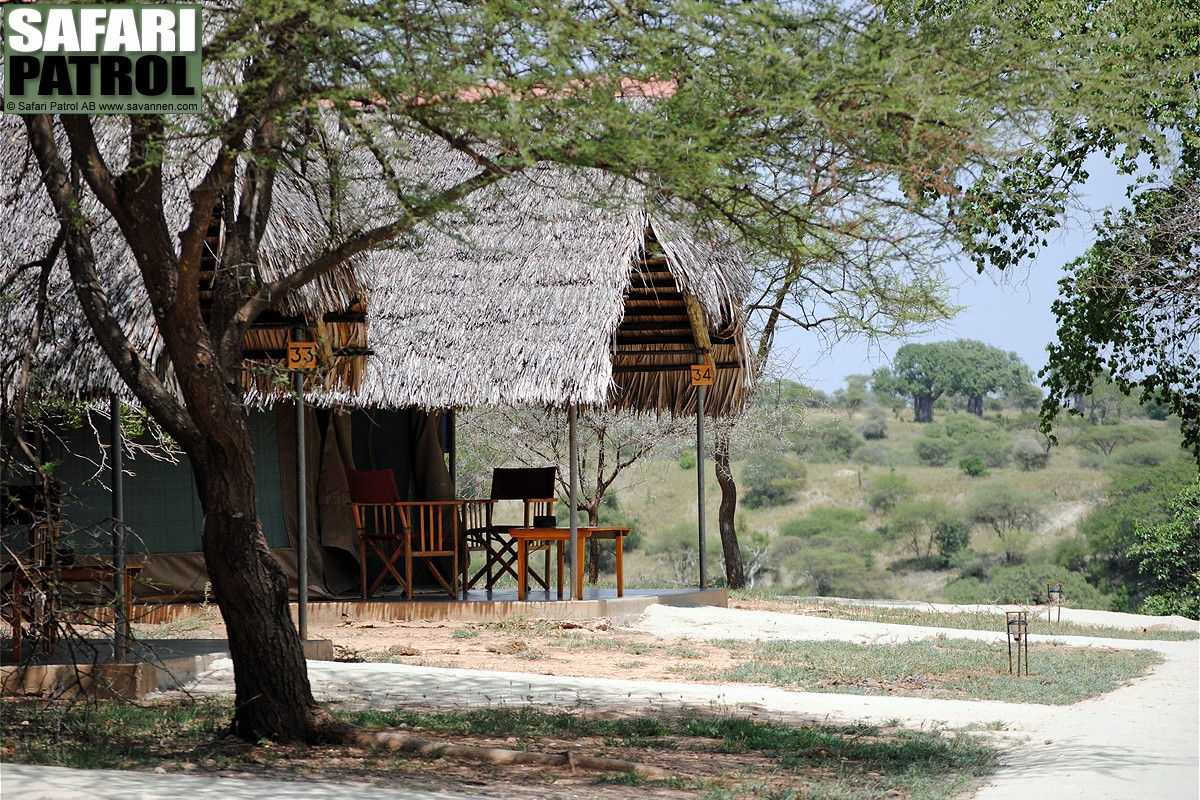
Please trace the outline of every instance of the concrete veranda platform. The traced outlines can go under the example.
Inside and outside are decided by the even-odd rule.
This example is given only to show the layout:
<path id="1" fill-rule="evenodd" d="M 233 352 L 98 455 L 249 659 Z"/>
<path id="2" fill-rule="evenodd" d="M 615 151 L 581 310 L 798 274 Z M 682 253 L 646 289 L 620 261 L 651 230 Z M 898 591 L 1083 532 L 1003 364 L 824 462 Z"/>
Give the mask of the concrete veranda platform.
<path id="1" fill-rule="evenodd" d="M 0 695 L 8 697 L 122 697 L 131 699 L 183 685 L 229 654 L 227 642 L 221 639 L 138 639 L 127 658 L 116 659 L 111 638 L 61 637 L 47 654 L 29 642 L 23 664 L 12 663 L 10 638 L 0 639 Z M 636 617 L 653 605 L 728 607 L 725 589 L 629 589 L 619 598 L 614 589 L 587 589 L 579 600 L 559 600 L 554 591 L 530 591 L 524 601 L 518 600 L 515 589 L 469 591 L 465 599 L 452 599 L 443 595 L 419 595 L 410 601 L 398 595 L 361 599 L 326 599 L 309 601 L 307 609 L 309 624 L 335 624 L 348 620 L 392 621 L 445 620 L 488 622 L 521 617 L 552 620 L 609 619 L 617 623 Z M 138 624 L 162 624 L 180 621 L 200 613 L 206 606 L 194 604 L 135 605 L 132 616 Z M 328 640 L 305 641 L 306 658 L 316 661 L 333 660 L 333 646 Z M 293 619 L 299 614 L 296 603 L 292 604 Z"/>

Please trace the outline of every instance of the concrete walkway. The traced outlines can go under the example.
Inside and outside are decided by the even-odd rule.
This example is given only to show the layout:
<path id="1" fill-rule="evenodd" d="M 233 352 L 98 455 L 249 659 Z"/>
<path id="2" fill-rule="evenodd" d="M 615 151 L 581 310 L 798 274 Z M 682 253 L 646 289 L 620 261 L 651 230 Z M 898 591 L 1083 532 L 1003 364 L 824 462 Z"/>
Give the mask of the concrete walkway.
<path id="1" fill-rule="evenodd" d="M 103 770 L 88 770 L 0 763 L 0 796 L 7 800 L 183 800 L 345 800 L 491 800 L 486 798 L 442 794 L 415 790 L 390 790 L 371 785 L 279 781 Z"/>
<path id="2" fill-rule="evenodd" d="M 1142 797 L 1181 800 L 1200 797 L 1200 643 L 1045 636 L 1071 645 L 1155 650 L 1166 659 L 1151 673 L 1109 694 L 1070 706 L 1059 706 L 795 692 L 765 687 L 568 678 L 524 674 L 413 667 L 404 665 L 309 662 L 310 677 L 316 697 L 355 707 L 437 709 L 500 706 L 586 709 L 599 714 L 669 714 L 684 709 L 702 709 L 790 722 L 813 721 L 895 723 L 914 727 L 999 727 L 1008 744 L 1001 768 L 976 796 L 977 800 L 1053 797 L 1057 800 L 1125 800 Z M 651 606 L 631 627 L 662 635 L 729 639 L 836 639 L 865 642 L 897 642 L 941 636 L 1002 641 L 1002 634 L 849 621 L 744 610 Z M 25 769 L 6 766 L 0 772 L 5 800 L 43 798 L 166 798 L 181 791 L 153 788 L 152 781 L 180 776 L 117 774 L 126 785 L 118 794 L 94 794 L 108 778 L 89 772 L 91 794 L 40 794 L 31 783 L 43 783 Z M 187 688 L 194 693 L 232 694 L 232 663 L 225 658 Z M 343 798 L 336 787 L 302 783 L 305 799 Z M 1101 623 L 1122 626 L 1145 625 L 1150 618 L 1113 614 Z M 290 794 L 260 793 L 255 796 L 298 797 L 299 786 L 283 784 Z M 240 797 L 236 790 L 210 795 L 187 790 L 197 797 Z M 1195 622 L 1173 618 L 1166 623 L 1194 631 Z M 142 794 L 129 788 L 145 777 Z M 402 794 L 394 797 L 426 798 L 432 795 Z M 373 796 L 393 800 L 393 795 L 372 792 Z"/>

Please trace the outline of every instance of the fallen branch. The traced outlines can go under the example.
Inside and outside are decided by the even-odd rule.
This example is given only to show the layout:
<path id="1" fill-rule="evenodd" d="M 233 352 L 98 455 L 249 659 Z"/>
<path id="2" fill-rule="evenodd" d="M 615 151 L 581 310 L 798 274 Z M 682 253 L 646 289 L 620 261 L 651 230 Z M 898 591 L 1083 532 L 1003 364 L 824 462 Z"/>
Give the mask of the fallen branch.
<path id="1" fill-rule="evenodd" d="M 668 770 L 618 759 L 581 755 L 571 752 L 556 754 L 499 748 L 454 745 L 390 731 L 377 731 L 361 730 L 350 734 L 349 742 L 361 746 L 381 745 L 393 749 L 435 758 L 455 758 L 501 765 L 516 764 L 546 766 L 565 766 L 573 771 L 577 768 L 609 772 L 630 772 L 652 780 L 665 780 L 674 776 Z"/>

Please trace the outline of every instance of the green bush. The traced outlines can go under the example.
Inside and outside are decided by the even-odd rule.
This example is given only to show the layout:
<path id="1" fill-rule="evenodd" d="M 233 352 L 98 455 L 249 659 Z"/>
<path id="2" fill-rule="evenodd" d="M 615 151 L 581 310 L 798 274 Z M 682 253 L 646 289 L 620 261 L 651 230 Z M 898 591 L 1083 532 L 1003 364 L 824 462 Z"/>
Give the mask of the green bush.
<path id="1" fill-rule="evenodd" d="M 946 437 L 958 442 L 962 442 L 979 436 L 985 429 L 985 423 L 979 418 L 969 414 L 955 414 L 950 416 L 939 426 Z"/>
<path id="2" fill-rule="evenodd" d="M 807 538 L 819 535 L 838 536 L 856 536 L 864 532 L 861 524 L 868 516 L 860 510 L 823 506 L 811 509 L 804 516 L 788 520 L 781 524 L 779 531 L 781 536 Z"/>
<path id="3" fill-rule="evenodd" d="M 680 469 L 685 470 L 695 469 L 697 465 L 697 462 L 695 454 L 689 450 L 685 450 L 680 456 L 678 462 Z"/>
<path id="4" fill-rule="evenodd" d="M 874 465 L 884 465 L 888 463 L 888 452 L 886 448 L 876 443 L 867 443 L 855 449 L 852 455 L 852 461 L 859 464 Z"/>
<path id="5" fill-rule="evenodd" d="M 887 438 L 887 426 L 886 417 L 882 409 L 874 408 L 869 413 L 867 419 L 859 425 L 858 432 L 867 441 L 880 440 Z"/>
<path id="6" fill-rule="evenodd" d="M 1014 463 L 1018 468 L 1024 471 L 1029 471 L 1046 468 L 1048 464 L 1049 454 L 1037 440 L 1028 437 L 1024 437 L 1017 440 L 1013 446 L 1011 456 Z"/>
<path id="7" fill-rule="evenodd" d="M 1101 454 L 1108 458 L 1117 449 L 1154 438 L 1153 432 L 1144 427 L 1114 423 L 1088 426 L 1078 430 L 1070 437 L 1070 442 L 1082 449 Z"/>
<path id="8" fill-rule="evenodd" d="M 744 479 L 746 489 L 744 497 L 745 506 L 751 509 L 778 506 L 790 503 L 795 494 L 804 486 L 806 479 L 806 471 L 804 465 L 776 452 L 767 451 L 756 454 L 747 463 Z"/>
<path id="9" fill-rule="evenodd" d="M 788 437 L 792 450 L 806 460 L 813 462 L 824 462 L 848 460 L 855 449 L 863 444 L 863 438 L 840 420 L 833 420 L 816 426 L 801 428 L 790 433 Z"/>
<path id="10" fill-rule="evenodd" d="M 1002 482 L 992 482 L 981 486 L 975 491 L 967 503 L 966 516 L 971 522 L 987 526 L 997 534 L 1005 548 L 1006 559 L 1010 562 L 1018 560 L 1022 550 L 1028 543 L 1029 535 L 1042 519 L 1041 509 L 1043 502 L 1039 496 Z"/>
<path id="11" fill-rule="evenodd" d="M 1143 614 L 1176 614 L 1194 619 L 1200 618 L 1200 539 L 1197 535 L 1200 524 L 1200 478 L 1170 503 L 1172 519 L 1159 525 L 1137 524 L 1136 529 L 1137 542 L 1130 548 L 1129 557 L 1136 562 L 1149 593 L 1142 605 Z"/>
<path id="12" fill-rule="evenodd" d="M 1011 442 L 1001 425 L 987 423 L 970 414 L 954 414 L 942 423 L 928 429 L 913 445 L 915 454 L 922 463 L 931 466 L 943 466 L 951 463 L 956 458 L 978 457 L 987 468 L 1000 468 L 1007 463 Z"/>
<path id="13" fill-rule="evenodd" d="M 629 534 L 624 538 L 623 549 L 626 553 L 640 549 L 644 544 L 645 531 L 638 518 L 622 509 L 616 492 L 609 490 L 602 499 L 598 515 L 599 524 L 612 526 L 627 527 L 631 529 Z M 604 564 L 615 564 L 615 555 L 611 548 L 601 547 L 601 559 L 614 559 L 613 563 L 605 560 Z"/>
<path id="14" fill-rule="evenodd" d="M 971 477 L 983 477 L 990 474 L 983 460 L 977 456 L 970 456 L 959 460 L 959 469 L 965 474 Z"/>
<path id="15" fill-rule="evenodd" d="M 888 518 L 887 531 L 893 539 L 902 540 L 911 548 L 916 560 L 926 567 L 945 566 L 953 554 L 965 547 L 969 540 L 969 527 L 941 501 L 928 499 L 908 499 L 897 503 Z"/>
<path id="16" fill-rule="evenodd" d="M 988 468 L 1001 468 L 1007 464 L 1012 447 L 1009 437 L 999 430 L 985 431 L 981 430 L 967 438 L 961 439 L 956 452 L 962 458 L 978 458 Z"/>
<path id="17" fill-rule="evenodd" d="M 889 511 L 899 502 L 912 496 L 916 493 L 916 488 L 908 478 L 901 473 L 890 472 L 872 479 L 867 498 L 867 504 L 874 511 Z"/>
<path id="18" fill-rule="evenodd" d="M 1172 442 L 1159 442 L 1147 442 L 1132 444 L 1113 453 L 1111 457 L 1111 462 L 1116 465 L 1134 467 L 1156 467 L 1180 459 L 1185 452 Z"/>
<path id="19" fill-rule="evenodd" d="M 1057 566 L 1046 564 L 1023 564 L 1013 566 L 1003 565 L 992 568 L 984 578 L 974 577 L 960 578 L 947 585 L 943 592 L 943 600 L 955 604 L 1042 603 L 1046 601 L 1047 584 L 1052 581 L 1063 583 L 1065 603 L 1068 607 L 1085 608 L 1107 608 L 1107 599 L 1078 574 L 1063 574 Z"/>
<path id="20" fill-rule="evenodd" d="M 1129 558 L 1128 551 L 1139 540 L 1134 530 L 1137 524 L 1158 525 L 1171 521 L 1170 504 L 1178 494 L 1196 478 L 1196 466 L 1181 459 L 1155 467 L 1122 467 L 1115 470 L 1107 491 L 1108 503 L 1092 510 L 1079 522 L 1079 531 L 1086 537 L 1088 556 L 1086 567 L 1094 584 L 1107 588 L 1111 586 L 1114 593 L 1127 586 L 1133 605 L 1141 598 L 1133 592 L 1141 580 L 1135 562 Z"/>
<path id="21" fill-rule="evenodd" d="M 805 548 L 781 560 L 776 566 L 777 582 L 802 593 L 809 593 L 820 596 L 867 597 L 880 593 L 871 587 L 876 578 L 867 558 L 859 553 L 837 546 L 827 547 Z"/>
<path id="22" fill-rule="evenodd" d="M 928 431 L 914 443 L 914 451 L 921 462 L 929 466 L 943 466 L 950 463 L 958 447 L 958 443 L 944 434 L 940 429 L 935 428 Z"/>
<path id="23" fill-rule="evenodd" d="M 959 554 L 965 552 L 970 542 L 970 527 L 968 523 L 956 514 L 951 513 L 939 519 L 935 541 L 941 560 L 941 566 L 949 566 Z"/>

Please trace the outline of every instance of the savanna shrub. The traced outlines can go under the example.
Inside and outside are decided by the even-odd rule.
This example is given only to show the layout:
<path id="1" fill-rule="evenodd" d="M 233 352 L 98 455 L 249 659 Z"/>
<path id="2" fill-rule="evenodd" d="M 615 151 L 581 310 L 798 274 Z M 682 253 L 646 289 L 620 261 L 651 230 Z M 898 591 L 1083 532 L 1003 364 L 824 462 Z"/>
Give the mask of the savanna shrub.
<path id="1" fill-rule="evenodd" d="M 1113 453 L 1110 460 L 1114 465 L 1137 467 L 1155 467 L 1180 458 L 1184 451 L 1179 447 L 1169 442 L 1145 442 L 1130 445 Z"/>
<path id="2" fill-rule="evenodd" d="M 855 449 L 852 455 L 852 461 L 859 464 L 876 465 L 884 465 L 888 463 L 888 451 L 882 445 L 875 443 L 867 443 Z"/>
<path id="3" fill-rule="evenodd" d="M 914 451 L 921 462 L 929 466 L 943 466 L 950 463 L 958 447 L 958 443 L 944 434 L 940 429 L 935 428 L 928 431 L 914 443 Z"/>
<path id="4" fill-rule="evenodd" d="M 783 505 L 791 501 L 793 497 L 805 484 L 806 472 L 804 465 L 779 453 L 767 451 L 758 453 L 747 462 L 744 478 L 746 489 L 744 497 L 745 506 L 752 509 Z"/>
<path id="5" fill-rule="evenodd" d="M 988 475 L 988 470 L 983 460 L 977 456 L 970 456 L 965 458 L 960 459 L 959 464 L 960 470 L 965 474 L 971 477 L 982 477 Z"/>
<path id="6" fill-rule="evenodd" d="M 899 502 L 912 496 L 916 493 L 916 488 L 908 478 L 901 473 L 890 472 L 886 474 L 877 476 L 872 480 L 867 499 L 868 506 L 874 511 L 889 511 Z"/>
<path id="7" fill-rule="evenodd" d="M 810 509 L 804 516 L 788 520 L 780 525 L 779 532 L 781 536 L 810 537 L 818 535 L 838 536 L 855 536 L 865 532 L 861 525 L 867 515 L 860 510 L 825 506 Z"/>
<path id="8" fill-rule="evenodd" d="M 886 417 L 882 409 L 877 408 L 873 408 L 866 419 L 859 425 L 858 430 L 859 434 L 866 440 L 870 441 L 875 440 L 881 440 L 887 438 L 887 428 Z"/>
<path id="9" fill-rule="evenodd" d="M 823 462 L 847 460 L 857 447 L 863 444 L 863 439 L 839 419 L 811 428 L 802 428 L 792 432 L 788 437 L 792 450 L 809 462 Z"/>
<path id="10" fill-rule="evenodd" d="M 1019 438 L 1014 444 L 1011 453 L 1012 462 L 1023 471 L 1029 471 L 1047 468 L 1049 455 L 1037 440 L 1027 437 Z"/>
<path id="11" fill-rule="evenodd" d="M 1005 466 L 1008 462 L 1012 444 L 1008 436 L 1000 430 L 985 431 L 981 430 L 965 438 L 961 439 L 956 452 L 960 458 L 976 457 L 988 468 L 999 468 Z"/>

